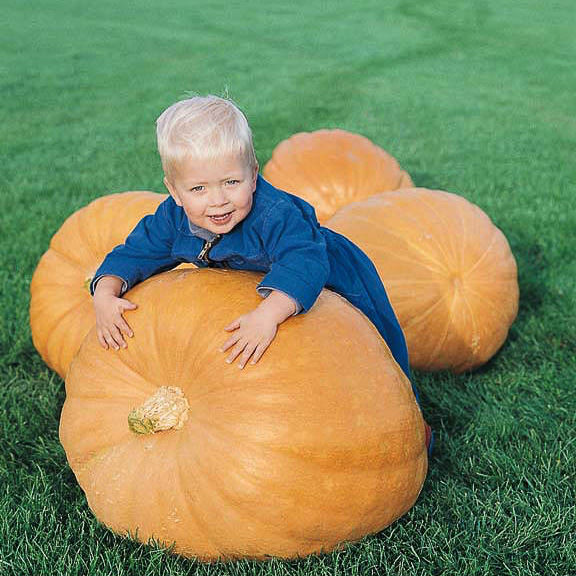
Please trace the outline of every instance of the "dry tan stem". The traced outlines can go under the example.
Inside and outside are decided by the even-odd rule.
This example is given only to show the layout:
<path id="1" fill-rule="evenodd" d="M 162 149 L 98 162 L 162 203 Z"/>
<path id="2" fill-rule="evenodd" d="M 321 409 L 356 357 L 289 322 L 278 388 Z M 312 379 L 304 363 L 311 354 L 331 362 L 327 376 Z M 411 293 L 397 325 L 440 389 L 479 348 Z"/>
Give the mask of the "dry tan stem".
<path id="1" fill-rule="evenodd" d="M 131 411 L 128 417 L 128 424 L 131 431 L 137 434 L 152 434 L 159 431 L 182 428 L 188 417 L 189 404 L 182 391 L 179 387 L 173 387 L 163 386 L 141 406 Z"/>

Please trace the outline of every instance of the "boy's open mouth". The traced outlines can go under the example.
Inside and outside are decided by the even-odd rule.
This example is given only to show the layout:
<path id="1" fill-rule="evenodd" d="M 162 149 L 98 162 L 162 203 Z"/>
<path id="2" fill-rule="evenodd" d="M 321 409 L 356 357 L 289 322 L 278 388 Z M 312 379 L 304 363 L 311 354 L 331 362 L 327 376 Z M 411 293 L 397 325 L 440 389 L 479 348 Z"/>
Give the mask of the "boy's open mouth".
<path id="1" fill-rule="evenodd" d="M 213 222 L 218 224 L 227 223 L 231 217 L 231 215 L 233 211 L 223 214 L 219 215 L 215 215 L 209 216 L 209 217 Z"/>

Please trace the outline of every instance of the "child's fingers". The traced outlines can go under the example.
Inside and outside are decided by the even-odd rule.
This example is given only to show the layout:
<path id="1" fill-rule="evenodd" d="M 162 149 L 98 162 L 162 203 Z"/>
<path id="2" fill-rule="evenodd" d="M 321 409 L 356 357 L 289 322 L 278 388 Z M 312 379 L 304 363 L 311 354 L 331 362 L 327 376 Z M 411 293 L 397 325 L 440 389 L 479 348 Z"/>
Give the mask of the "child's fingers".
<path id="1" fill-rule="evenodd" d="M 233 347 L 231 352 L 228 356 L 226 360 L 227 363 L 232 363 L 244 349 L 247 343 L 243 340 L 241 340 Z"/>
<path id="2" fill-rule="evenodd" d="M 121 304 L 124 309 L 132 310 L 138 308 L 137 304 L 125 299 L 120 299 Z"/>
<path id="3" fill-rule="evenodd" d="M 239 368 L 243 369 L 246 364 L 254 352 L 257 346 L 257 344 L 247 344 L 241 356 L 239 364 Z"/>
<path id="4" fill-rule="evenodd" d="M 111 329 L 111 334 L 115 340 L 118 345 L 123 348 L 124 348 L 128 347 L 121 332 L 118 326 L 113 326 Z"/>
<path id="5" fill-rule="evenodd" d="M 114 343 L 114 347 L 117 351 L 120 347 L 125 348 L 127 346 L 123 338 L 121 333 L 116 326 L 112 326 L 109 330 L 110 335 Z"/>
<path id="6" fill-rule="evenodd" d="M 221 346 L 220 351 L 224 352 L 239 341 L 241 337 L 240 335 L 236 334 L 232 336 Z"/>
<path id="7" fill-rule="evenodd" d="M 119 322 L 118 320 L 117 325 L 121 332 L 122 332 L 130 337 L 133 337 L 133 332 L 128 324 L 124 319 L 123 317 L 120 317 Z"/>
<path id="8" fill-rule="evenodd" d="M 98 340 L 100 344 L 104 349 L 108 349 L 108 345 L 103 335 L 101 330 L 98 330 L 97 334 Z"/>
<path id="9" fill-rule="evenodd" d="M 256 348 L 252 356 L 252 358 L 250 364 L 252 365 L 256 364 L 260 359 L 268 347 L 270 345 L 267 343 L 260 343 Z"/>
<path id="10" fill-rule="evenodd" d="M 240 327 L 240 323 L 239 319 L 234 320 L 234 321 L 224 328 L 224 330 L 229 331 L 237 329 Z"/>
<path id="11" fill-rule="evenodd" d="M 104 329 L 106 330 L 103 330 L 103 337 L 105 341 L 109 347 L 114 349 L 117 350 L 119 349 L 118 345 L 108 330 Z"/>

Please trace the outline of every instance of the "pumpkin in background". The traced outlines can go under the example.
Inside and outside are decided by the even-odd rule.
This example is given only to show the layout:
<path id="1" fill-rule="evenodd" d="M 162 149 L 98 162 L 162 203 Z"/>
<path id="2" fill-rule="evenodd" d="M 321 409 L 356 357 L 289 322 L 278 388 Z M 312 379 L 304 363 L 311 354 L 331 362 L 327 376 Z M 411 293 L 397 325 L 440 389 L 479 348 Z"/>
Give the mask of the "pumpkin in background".
<path id="1" fill-rule="evenodd" d="M 250 272 L 204 269 L 160 273 L 129 291 L 129 298 L 140 306 L 129 317 L 134 336 L 120 352 L 102 350 L 94 329 L 88 334 L 68 373 L 59 434 L 69 462 L 97 519 L 119 534 L 129 533 L 146 543 L 151 537 L 168 545 L 175 542 L 175 552 L 204 559 L 277 556 L 288 558 L 329 550 L 384 528 L 412 507 L 421 489 L 427 470 L 424 423 L 410 385 L 382 339 L 367 318 L 337 294 L 324 290 L 310 313 L 292 318 L 281 326 L 276 338 L 259 362 L 242 369 L 225 362 L 226 354 L 217 351 L 229 335 L 223 329 L 230 321 L 257 306 L 261 300 L 255 289 L 262 275 Z M 154 429 L 163 430 L 149 435 L 137 433 Z"/>
<path id="2" fill-rule="evenodd" d="M 324 129 L 313 132 L 298 133 L 283 141 L 274 149 L 271 159 L 264 168 L 263 176 L 274 186 L 303 198 L 315 207 L 319 221 L 323 223 L 341 207 L 378 193 L 413 186 L 410 176 L 401 169 L 395 158 L 365 137 L 339 129 L 329 130 Z"/>
<path id="3" fill-rule="evenodd" d="M 41 258 L 31 281 L 30 319 L 33 342 L 44 361 L 63 378 L 71 361 L 95 321 L 89 287 L 90 280 L 107 253 L 117 245 L 121 244 L 142 217 L 155 211 L 158 205 L 168 196 L 146 191 L 136 191 L 108 195 L 97 199 L 70 216 L 52 238 L 49 249 Z"/>
<path id="4" fill-rule="evenodd" d="M 424 370 L 449 369 L 456 372 L 474 369 L 488 361 L 502 345 L 517 314 L 519 294 L 516 263 L 506 238 L 481 209 L 456 194 L 419 188 L 386 193 L 344 207 L 327 223 L 328 227 L 346 236 L 364 250 L 375 264 L 406 336 L 411 366 Z"/>

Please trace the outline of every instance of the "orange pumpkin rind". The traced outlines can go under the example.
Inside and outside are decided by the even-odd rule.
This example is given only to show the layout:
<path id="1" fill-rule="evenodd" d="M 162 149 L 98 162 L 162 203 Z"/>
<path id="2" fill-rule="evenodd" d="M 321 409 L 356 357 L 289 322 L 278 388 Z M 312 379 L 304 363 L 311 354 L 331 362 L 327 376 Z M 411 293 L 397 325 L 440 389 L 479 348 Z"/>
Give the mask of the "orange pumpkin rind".
<path id="1" fill-rule="evenodd" d="M 69 370 L 59 435 L 70 464 L 97 518 L 118 534 L 132 534 L 145 543 L 151 538 L 168 546 L 174 544 L 173 552 L 207 561 L 237 558 L 294 558 L 329 551 L 380 530 L 404 514 L 417 501 L 427 470 L 424 422 L 408 381 L 369 319 L 336 294 L 325 289 L 311 311 L 282 325 L 272 345 L 256 365 L 240 370 L 219 352 L 229 320 L 255 307 L 261 300 L 255 291 L 262 275 L 239 271 L 198 269 L 163 273 L 135 287 L 128 295 L 138 306 L 129 319 L 134 333 L 125 350 L 107 351 L 99 345 L 94 329 L 88 334 Z M 132 433 L 125 417 L 163 386 L 179 386 L 190 405 L 183 427 L 146 435 Z"/>
<path id="2" fill-rule="evenodd" d="M 424 370 L 449 370 L 458 373 L 475 369 L 486 363 L 501 347 L 517 314 L 519 295 L 516 262 L 504 235 L 481 209 L 458 195 L 442 191 L 414 188 L 380 194 L 343 207 L 326 225 L 349 238 L 364 250 L 376 266 L 406 337 L 411 366 Z"/>
<path id="3" fill-rule="evenodd" d="M 408 173 L 402 170 L 394 157 L 364 136 L 340 129 L 323 129 L 312 132 L 298 133 L 279 143 L 273 152 L 270 160 L 263 169 L 263 176 L 274 186 L 301 197 L 315 207 L 319 222 L 323 223 L 343 206 L 381 192 L 412 186 L 412 181 Z"/>

